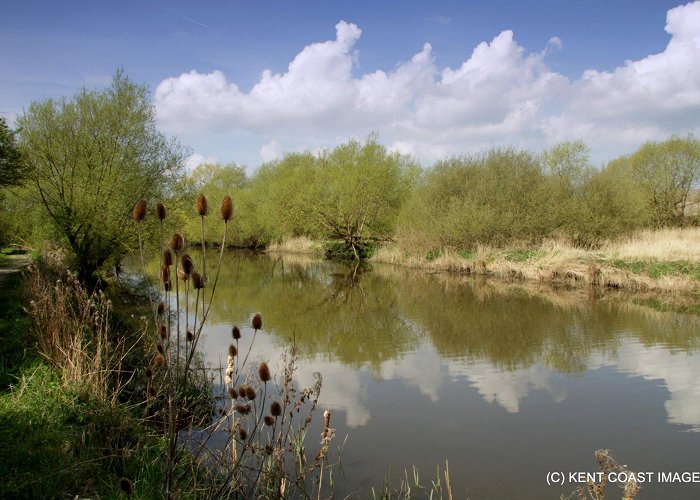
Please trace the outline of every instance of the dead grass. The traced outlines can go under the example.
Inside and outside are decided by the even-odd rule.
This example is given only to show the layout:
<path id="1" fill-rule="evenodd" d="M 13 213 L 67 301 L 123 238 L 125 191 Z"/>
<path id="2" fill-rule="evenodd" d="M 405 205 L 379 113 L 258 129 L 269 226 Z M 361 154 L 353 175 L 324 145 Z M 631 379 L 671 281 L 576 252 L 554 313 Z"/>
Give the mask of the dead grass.
<path id="1" fill-rule="evenodd" d="M 281 242 L 272 242 L 267 248 L 267 252 L 273 253 L 277 252 L 282 253 L 319 254 L 324 254 L 323 246 L 320 242 L 312 240 L 306 237 L 303 236 L 287 239 Z"/>
<path id="2" fill-rule="evenodd" d="M 499 249 L 483 246 L 478 246 L 475 252 L 460 252 L 445 250 L 430 260 L 426 255 L 410 254 L 395 246 L 380 248 L 370 260 L 438 272 L 495 276 L 504 279 L 579 286 L 610 287 L 640 291 L 687 292 L 700 291 L 700 281 L 696 270 L 700 265 L 700 228 L 679 228 L 643 231 L 623 240 L 608 243 L 597 250 L 581 249 L 561 241 L 547 241 L 534 249 Z M 637 264 L 640 260 L 650 264 L 642 266 Z"/>

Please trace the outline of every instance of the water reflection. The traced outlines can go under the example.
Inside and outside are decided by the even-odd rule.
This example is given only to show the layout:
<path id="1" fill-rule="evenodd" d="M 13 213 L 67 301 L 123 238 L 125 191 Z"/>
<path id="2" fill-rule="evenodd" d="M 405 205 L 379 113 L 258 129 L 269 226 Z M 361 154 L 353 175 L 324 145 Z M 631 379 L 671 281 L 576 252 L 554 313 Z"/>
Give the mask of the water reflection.
<path id="1" fill-rule="evenodd" d="M 472 471 L 457 479 L 457 485 L 482 497 L 559 496 L 542 484 L 543 471 L 569 463 L 570 470 L 592 470 L 590 455 L 596 447 L 614 448 L 629 462 L 639 461 L 649 470 L 669 470 L 672 454 L 680 467 L 700 460 L 700 433 L 687 434 L 683 431 L 700 429 L 700 363 L 696 354 L 700 341 L 700 319 L 693 315 L 660 312 L 609 296 L 593 297 L 585 290 L 551 290 L 430 274 L 386 266 L 358 267 L 297 256 L 269 256 L 232 252 L 226 255 L 202 349 L 214 366 L 226 352 L 232 324 L 244 325 L 255 312 L 263 314 L 265 331 L 256 342 L 255 357 L 273 362 L 293 340 L 301 357 L 296 377 L 301 385 L 310 385 L 314 371 L 323 373 L 322 407 L 335 409 L 344 430 L 353 429 L 344 460 L 351 478 L 348 493 L 381 482 L 390 463 L 398 470 L 417 464 L 431 468 L 449 458 L 450 469 Z M 498 467 L 522 468 L 512 486 L 496 481 Z M 438 422 L 441 429 L 424 436 L 425 428 Z M 675 489 L 672 494 L 680 499 L 686 493 Z M 514 438 L 524 451 L 513 450 Z M 660 462 L 653 449 L 666 457 Z M 244 329 L 244 342 L 252 332 Z M 368 450 L 374 462 L 367 464 Z"/>

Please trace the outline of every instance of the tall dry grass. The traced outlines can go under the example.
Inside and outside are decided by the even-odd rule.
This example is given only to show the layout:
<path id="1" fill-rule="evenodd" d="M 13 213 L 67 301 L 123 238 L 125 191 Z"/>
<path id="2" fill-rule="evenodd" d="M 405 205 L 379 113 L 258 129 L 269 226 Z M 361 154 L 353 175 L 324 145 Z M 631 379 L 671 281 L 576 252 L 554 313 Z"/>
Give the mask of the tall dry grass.
<path id="1" fill-rule="evenodd" d="M 628 237 L 614 242 L 610 242 L 602 247 L 602 252 L 609 257 L 627 260 L 636 260 L 653 259 L 661 261 L 674 261 L 685 260 L 695 262 L 700 262 L 700 228 L 664 228 L 660 229 L 639 231 Z"/>

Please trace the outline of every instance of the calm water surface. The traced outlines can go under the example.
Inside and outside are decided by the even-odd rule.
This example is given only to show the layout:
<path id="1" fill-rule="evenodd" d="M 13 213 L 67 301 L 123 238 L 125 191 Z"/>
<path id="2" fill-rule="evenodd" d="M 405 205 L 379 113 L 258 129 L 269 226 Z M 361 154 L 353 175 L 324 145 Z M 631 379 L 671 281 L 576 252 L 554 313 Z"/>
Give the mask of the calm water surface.
<path id="1" fill-rule="evenodd" d="M 547 486 L 547 472 L 597 471 L 594 450 L 607 447 L 618 461 L 635 471 L 670 472 L 700 471 L 700 321 L 697 316 L 657 311 L 611 297 L 591 298 L 585 290 L 552 292 L 375 265 L 365 269 L 299 256 L 270 256 L 233 252 L 226 254 L 207 331 L 200 344 L 208 364 L 224 363 L 232 324 L 245 325 L 256 311 L 264 317 L 264 330 L 256 341 L 252 359 L 269 361 L 274 372 L 281 354 L 294 339 L 300 356 L 296 378 L 302 386 L 311 385 L 316 370 L 324 377 L 317 423 L 324 408 L 332 409 L 337 445 L 348 435 L 342 456 L 342 473 L 336 472 L 336 494 L 371 496 L 370 486 L 379 487 L 387 475 L 396 480 L 415 464 L 426 483 L 435 476 L 435 467 L 448 461 L 455 498 L 557 498 L 577 485 Z M 645 488 L 639 498 L 700 498 L 700 484 L 659 484 L 656 480 Z M 253 333 L 244 328 L 243 346 Z M 320 427 L 307 438 L 316 440 Z"/>

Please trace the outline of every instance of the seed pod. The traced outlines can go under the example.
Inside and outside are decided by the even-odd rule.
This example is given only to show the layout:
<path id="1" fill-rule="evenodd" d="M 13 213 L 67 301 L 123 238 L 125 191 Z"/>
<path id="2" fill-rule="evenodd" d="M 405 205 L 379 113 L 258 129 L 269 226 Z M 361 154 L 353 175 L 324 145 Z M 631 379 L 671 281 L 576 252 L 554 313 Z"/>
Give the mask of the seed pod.
<path id="1" fill-rule="evenodd" d="M 187 341 L 192 342 L 194 339 L 194 335 L 192 331 L 190 330 L 188 330 L 186 334 Z"/>
<path id="2" fill-rule="evenodd" d="M 246 392 L 245 390 L 246 397 L 250 402 L 256 398 L 256 393 L 253 387 L 251 386 L 246 386 Z"/>
<path id="3" fill-rule="evenodd" d="M 168 283 L 164 283 L 164 291 L 166 292 L 170 292 L 172 288 L 170 282 L 166 282 Z"/>
<path id="4" fill-rule="evenodd" d="M 162 367 L 164 360 L 163 356 L 161 354 L 157 354 L 155 358 L 155 363 L 159 368 Z"/>
<path id="5" fill-rule="evenodd" d="M 147 202 L 143 199 L 138 200 L 133 209 L 132 218 L 138 222 L 142 221 L 145 217 L 147 210 Z"/>
<path id="6" fill-rule="evenodd" d="M 270 426 L 272 426 L 273 425 L 275 420 L 272 416 L 268 415 L 267 414 L 264 418 L 264 421 L 265 425 Z"/>
<path id="7" fill-rule="evenodd" d="M 130 498 L 133 492 L 133 487 L 132 482 L 128 479 L 124 477 L 123 477 L 119 479 L 119 486 L 122 491 Z"/>
<path id="8" fill-rule="evenodd" d="M 193 287 L 197 290 L 204 288 L 206 284 L 206 282 L 204 278 L 201 274 L 196 271 L 193 271 L 191 275 Z"/>
<path id="9" fill-rule="evenodd" d="M 236 411 L 243 415 L 248 414 L 250 411 L 250 405 L 248 404 L 237 404 L 236 407 Z"/>
<path id="10" fill-rule="evenodd" d="M 145 374 L 148 379 L 150 379 L 152 377 L 153 373 L 151 369 L 149 368 L 147 368 Z"/>
<path id="11" fill-rule="evenodd" d="M 160 302 L 158 306 L 157 311 L 158 315 L 163 315 L 165 311 L 165 306 L 164 302 Z"/>
<path id="12" fill-rule="evenodd" d="M 174 233 L 171 239 L 170 244 L 171 249 L 176 253 L 180 251 L 184 248 L 184 239 L 180 233 Z"/>
<path id="13" fill-rule="evenodd" d="M 161 325 L 160 330 L 160 336 L 162 339 L 166 339 L 167 337 L 167 329 L 166 325 Z"/>
<path id="14" fill-rule="evenodd" d="M 194 263 L 190 255 L 188 254 L 184 254 L 181 258 L 181 265 L 183 270 L 187 275 L 191 274 L 194 269 Z"/>
<path id="15" fill-rule="evenodd" d="M 158 219 L 162 221 L 166 218 L 166 212 L 165 208 L 163 204 L 159 202 L 156 207 L 156 214 Z"/>
<path id="16" fill-rule="evenodd" d="M 262 327 L 262 318 L 260 314 L 258 313 L 257 315 L 256 313 L 252 320 L 252 327 L 256 330 L 260 330 Z"/>
<path id="17" fill-rule="evenodd" d="M 160 274 L 161 280 L 163 284 L 167 284 L 170 283 L 170 274 L 169 267 L 164 265 L 162 267 L 161 265 L 161 270 Z"/>
<path id="18" fill-rule="evenodd" d="M 171 266 L 173 262 L 172 253 L 170 249 L 165 249 L 163 252 L 163 265 L 167 266 Z"/>
<path id="19" fill-rule="evenodd" d="M 239 430 L 239 436 L 242 441 L 245 441 L 247 438 L 248 434 L 246 429 L 242 427 L 240 427 Z"/>
<path id="20" fill-rule="evenodd" d="M 233 210 L 232 201 L 231 197 L 229 195 L 225 195 L 222 202 L 220 209 L 220 213 L 221 217 L 224 221 L 228 221 L 231 219 Z"/>
<path id="21" fill-rule="evenodd" d="M 162 344 L 158 343 L 157 346 L 156 345 L 158 353 L 162 355 L 164 352 L 164 350 Z"/>
<path id="22" fill-rule="evenodd" d="M 203 216 L 207 215 L 208 209 L 208 204 L 206 196 L 203 193 L 198 196 L 196 203 L 196 209 L 200 216 Z"/>
<path id="23" fill-rule="evenodd" d="M 234 326 L 232 330 L 232 335 L 235 341 L 241 338 L 241 334 L 240 329 L 236 326 Z"/>
<path id="24" fill-rule="evenodd" d="M 270 412 L 272 416 L 277 417 L 281 415 L 282 413 L 282 409 L 280 403 L 276 401 L 272 401 L 270 408 Z"/>
<path id="25" fill-rule="evenodd" d="M 237 349 L 234 345 L 230 344 L 228 350 L 228 356 L 233 357 L 235 357 L 237 354 Z"/>
<path id="26" fill-rule="evenodd" d="M 234 387 L 230 387 L 229 390 L 229 394 L 232 400 L 236 399 L 238 396 L 238 394 L 235 388 Z"/>
<path id="27" fill-rule="evenodd" d="M 259 367 L 258 374 L 259 372 L 259 377 L 261 381 L 266 382 L 270 381 L 271 377 L 270 371 L 268 366 L 266 362 L 262 362 Z"/>

